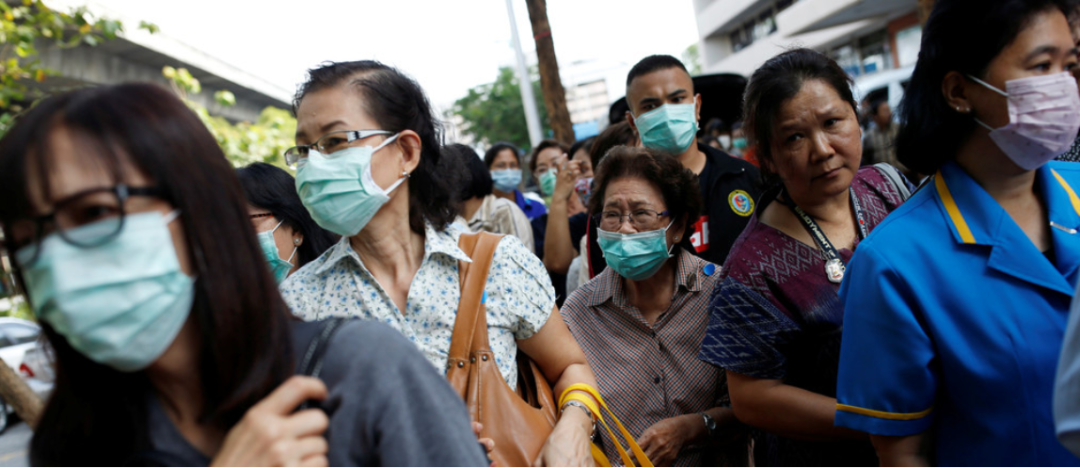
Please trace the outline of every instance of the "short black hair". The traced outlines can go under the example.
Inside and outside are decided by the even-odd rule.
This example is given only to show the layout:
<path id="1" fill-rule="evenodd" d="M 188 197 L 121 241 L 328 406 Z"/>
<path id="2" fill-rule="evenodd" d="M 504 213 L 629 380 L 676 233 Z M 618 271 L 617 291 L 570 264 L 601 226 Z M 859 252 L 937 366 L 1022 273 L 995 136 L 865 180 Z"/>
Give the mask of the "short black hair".
<path id="1" fill-rule="evenodd" d="M 507 142 L 498 142 L 491 146 L 485 153 L 483 160 L 485 165 L 490 168 L 499 154 L 508 149 L 512 151 L 520 167 L 521 163 L 521 159 L 522 151 L 516 146 Z"/>
<path id="2" fill-rule="evenodd" d="M 610 125 L 602 131 L 596 138 L 589 151 L 592 166 L 595 171 L 606 154 L 613 148 L 617 146 L 637 146 L 638 138 L 628 122 L 625 120 L 616 124 Z"/>
<path id="3" fill-rule="evenodd" d="M 648 74 L 656 71 L 674 68 L 680 69 L 690 75 L 684 64 L 678 59 L 669 55 L 651 55 L 644 58 L 634 65 L 628 74 L 626 84 L 628 88 L 634 79 L 640 76 Z"/>
<path id="4" fill-rule="evenodd" d="M 409 176 L 409 215 L 410 227 L 415 233 L 424 234 L 425 222 L 429 222 L 438 230 L 443 230 L 455 219 L 458 210 L 451 195 L 457 183 L 454 171 L 440 171 L 442 137 L 442 125 L 435 115 L 428 99 L 417 82 L 396 69 L 373 60 L 346 62 L 327 62 L 309 72 L 308 79 L 300 87 L 293 101 L 293 112 L 295 116 L 303 98 L 309 93 L 346 83 L 364 98 L 365 112 L 379 123 L 381 129 L 397 133 L 407 129 L 416 132 L 421 140 L 421 154 L 419 164 Z"/>
<path id="5" fill-rule="evenodd" d="M 772 144 L 777 116 L 785 103 L 796 96 L 807 81 L 819 80 L 831 86 L 844 101 L 848 103 L 856 114 L 858 107 L 851 88 L 852 81 L 849 75 L 833 60 L 819 52 L 804 48 L 797 48 L 780 54 L 770 59 L 754 72 L 747 85 L 744 96 L 744 131 L 751 145 L 756 144 L 759 160 L 773 163 Z M 760 170 L 765 187 L 771 187 L 780 183 L 779 176 L 771 172 L 763 163 Z"/>
<path id="6" fill-rule="evenodd" d="M 442 151 L 447 163 L 458 169 L 461 173 L 460 189 L 458 194 L 460 202 L 476 198 L 483 198 L 493 193 L 493 182 L 489 170 L 474 149 L 464 144 L 450 144 L 443 147 Z"/>
<path id="7" fill-rule="evenodd" d="M 578 151 L 583 150 L 588 152 L 596 138 L 595 136 L 579 140 L 578 140 L 572 145 L 567 153 L 570 158 L 573 158 Z"/>
<path id="8" fill-rule="evenodd" d="M 899 160 L 911 170 L 924 174 L 933 174 L 944 164 L 955 157 L 962 143 L 977 126 L 971 115 L 958 112 L 948 104 L 942 92 L 942 83 L 946 75 L 952 71 L 983 78 L 990 63 L 1013 41 L 1035 16 L 1048 10 L 1057 9 L 1068 15 L 1074 2 L 1061 0 L 937 0 L 923 30 L 921 47 L 918 60 L 898 111 L 901 126 L 896 141 L 896 152 Z"/>
<path id="9" fill-rule="evenodd" d="M 249 204 L 268 211 L 276 218 L 303 236 L 303 241 L 297 249 L 297 265 L 301 267 L 320 256 L 338 240 L 338 236 L 318 226 L 304 206 L 296 190 L 294 177 L 285 170 L 267 163 L 257 162 L 238 169 L 237 174 Z"/>

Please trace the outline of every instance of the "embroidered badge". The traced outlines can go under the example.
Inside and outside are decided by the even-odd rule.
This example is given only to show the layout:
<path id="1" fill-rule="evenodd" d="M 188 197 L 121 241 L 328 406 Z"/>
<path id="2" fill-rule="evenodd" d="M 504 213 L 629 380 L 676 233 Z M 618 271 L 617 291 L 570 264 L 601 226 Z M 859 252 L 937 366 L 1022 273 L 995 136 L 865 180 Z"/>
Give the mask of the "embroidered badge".
<path id="1" fill-rule="evenodd" d="M 740 190 L 734 190 L 728 197 L 729 204 L 735 213 L 741 216 L 748 217 L 753 213 L 754 207 L 754 202 L 747 192 Z"/>

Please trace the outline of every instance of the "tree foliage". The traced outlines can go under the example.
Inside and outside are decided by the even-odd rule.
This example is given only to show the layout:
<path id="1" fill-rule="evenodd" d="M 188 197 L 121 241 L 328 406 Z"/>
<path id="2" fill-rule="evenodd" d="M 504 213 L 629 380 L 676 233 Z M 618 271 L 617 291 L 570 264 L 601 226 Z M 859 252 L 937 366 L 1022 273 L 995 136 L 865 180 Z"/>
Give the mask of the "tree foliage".
<path id="1" fill-rule="evenodd" d="M 223 117 L 211 115 L 205 106 L 190 98 L 202 92 L 201 83 L 186 69 L 167 66 L 163 68 L 163 75 L 169 82 L 174 92 L 192 109 L 211 132 L 227 157 L 234 166 L 239 167 L 255 162 L 267 162 L 285 168 L 282 153 L 293 145 L 296 126 L 296 121 L 288 111 L 273 107 L 268 107 L 263 110 L 255 122 L 241 122 L 234 124 Z M 221 90 L 214 93 L 214 100 L 225 107 L 235 105 L 235 96 L 227 90 Z"/>
<path id="2" fill-rule="evenodd" d="M 44 44 L 59 48 L 71 48 L 81 46 L 95 46 L 107 40 L 113 39 L 125 29 L 120 21 L 104 18 L 96 18 L 84 7 L 75 8 L 66 13 L 51 9 L 40 0 L 23 0 L 21 4 L 11 4 L 7 1 L 0 0 L 0 76 L 0 136 L 9 127 L 17 114 L 23 110 L 26 104 L 42 97 L 41 93 L 31 88 L 30 83 L 43 81 L 57 73 L 41 64 L 37 45 Z M 157 32 L 157 26 L 143 21 L 138 28 Z"/>
<path id="3" fill-rule="evenodd" d="M 682 54 L 681 58 L 688 71 L 691 76 L 697 76 L 701 74 L 703 70 L 699 47 L 698 43 L 694 43 L 687 47 Z"/>
<path id="4" fill-rule="evenodd" d="M 461 119 L 463 133 L 486 145 L 502 141 L 509 142 L 526 149 L 531 146 L 519 82 L 512 68 L 502 67 L 495 82 L 474 87 L 466 95 L 455 102 L 450 112 Z M 547 116 L 539 81 L 533 81 L 534 96 L 537 102 L 543 134 L 548 134 Z"/>

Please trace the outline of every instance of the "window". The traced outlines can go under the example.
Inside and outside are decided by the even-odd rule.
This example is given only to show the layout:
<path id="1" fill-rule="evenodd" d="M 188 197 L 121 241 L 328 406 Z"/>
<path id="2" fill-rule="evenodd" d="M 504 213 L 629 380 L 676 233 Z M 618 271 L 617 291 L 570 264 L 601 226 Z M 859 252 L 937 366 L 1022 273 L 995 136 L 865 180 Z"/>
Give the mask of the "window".
<path id="1" fill-rule="evenodd" d="M 844 45 L 832 50 L 828 55 L 836 61 L 841 68 L 851 76 L 854 77 L 861 75 L 861 70 L 859 62 L 859 58 L 856 49 L 850 44 Z"/>
<path id="2" fill-rule="evenodd" d="M 776 19 L 776 15 L 790 6 L 798 0 L 778 0 L 766 8 L 760 14 L 745 21 L 737 26 L 729 35 L 734 53 L 747 47 L 757 41 L 765 38 L 777 31 Z"/>
<path id="3" fill-rule="evenodd" d="M 864 37 L 859 40 L 859 54 L 861 57 L 862 73 L 869 74 L 891 69 L 892 61 L 888 43 L 888 36 L 886 31 L 883 30 Z"/>

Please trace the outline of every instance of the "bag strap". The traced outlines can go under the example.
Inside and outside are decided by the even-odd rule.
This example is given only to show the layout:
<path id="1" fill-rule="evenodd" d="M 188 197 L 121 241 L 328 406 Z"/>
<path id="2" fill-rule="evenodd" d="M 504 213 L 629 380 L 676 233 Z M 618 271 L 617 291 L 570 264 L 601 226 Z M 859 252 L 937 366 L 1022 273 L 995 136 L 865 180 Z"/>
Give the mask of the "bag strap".
<path id="1" fill-rule="evenodd" d="M 334 317 L 321 322 L 320 328 L 306 349 L 299 367 L 300 375 L 302 375 L 318 378 L 321 372 L 326 351 L 330 340 L 336 331 L 343 325 L 350 320 L 342 317 Z M 318 403 L 313 401 L 309 400 L 300 405 L 300 410 L 313 407 Z"/>
<path id="2" fill-rule="evenodd" d="M 886 163 L 877 163 L 872 166 L 894 185 L 901 197 L 901 201 L 905 201 L 911 197 L 911 190 L 905 178 L 896 167 Z"/>
<path id="3" fill-rule="evenodd" d="M 580 384 L 574 384 L 567 388 L 560 399 L 559 407 L 563 406 L 567 400 L 574 399 L 581 401 L 591 408 L 602 409 L 615 424 L 629 447 L 638 464 L 634 465 L 633 460 L 615 435 L 601 411 L 595 411 L 596 416 L 608 433 L 625 466 L 653 467 L 654 466 L 634 438 L 605 403 L 598 391 L 588 385 Z M 602 466 L 611 466 L 610 462 L 599 448 L 594 444 L 592 448 L 592 452 L 597 463 Z M 599 408 L 586 399 L 574 398 L 571 392 L 580 391 L 592 396 Z"/>
<path id="4" fill-rule="evenodd" d="M 486 327 L 486 314 L 481 314 L 482 306 L 486 299 L 484 291 L 495 251 L 503 236 L 484 232 L 460 235 L 459 248 L 469 256 L 472 262 L 459 261 L 459 279 L 461 290 L 460 300 L 452 336 L 449 353 L 449 362 L 462 361 L 467 362 L 470 353 L 475 350 L 489 348 Z"/>

